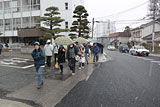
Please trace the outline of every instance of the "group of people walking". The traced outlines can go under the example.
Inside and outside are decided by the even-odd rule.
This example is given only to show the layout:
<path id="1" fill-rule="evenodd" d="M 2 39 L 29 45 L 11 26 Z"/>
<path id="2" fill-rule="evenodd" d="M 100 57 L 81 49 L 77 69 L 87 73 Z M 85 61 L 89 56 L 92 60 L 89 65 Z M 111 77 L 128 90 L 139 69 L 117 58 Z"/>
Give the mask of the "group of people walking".
<path id="1" fill-rule="evenodd" d="M 79 66 L 78 67 L 79 70 L 83 69 L 85 67 L 85 63 L 88 64 L 88 58 L 92 53 L 93 55 L 93 61 L 96 62 L 98 61 L 99 57 L 100 49 L 96 44 L 96 43 L 93 44 L 93 48 L 89 43 L 80 44 L 77 42 L 73 43 L 69 45 L 68 45 L 67 49 L 62 45 L 56 45 L 53 47 L 52 43 L 51 45 L 51 40 L 47 40 L 46 45 L 44 47 L 44 51 L 40 48 L 40 44 L 39 42 L 35 42 L 34 45 L 35 49 L 33 50 L 32 54 L 31 54 L 34 60 L 34 64 L 38 75 L 38 84 L 37 88 L 40 89 L 43 84 L 42 75 L 43 68 L 45 67 L 45 60 L 46 58 L 47 66 L 50 67 L 51 67 L 51 60 L 54 52 L 54 64 L 59 66 L 57 67 L 59 67 L 61 71 L 60 74 L 63 75 L 63 65 L 66 61 L 66 58 L 68 61 L 68 65 L 71 71 L 72 75 L 75 75 L 75 66 L 77 62 Z"/>

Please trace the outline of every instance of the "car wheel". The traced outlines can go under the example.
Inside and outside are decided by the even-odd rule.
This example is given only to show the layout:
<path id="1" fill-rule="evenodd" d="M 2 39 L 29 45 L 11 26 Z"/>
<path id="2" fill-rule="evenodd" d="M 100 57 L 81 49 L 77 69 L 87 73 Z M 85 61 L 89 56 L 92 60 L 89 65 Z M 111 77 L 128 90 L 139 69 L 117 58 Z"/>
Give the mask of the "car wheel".
<path id="1" fill-rule="evenodd" d="M 149 54 L 146 54 L 146 56 L 149 56 Z"/>

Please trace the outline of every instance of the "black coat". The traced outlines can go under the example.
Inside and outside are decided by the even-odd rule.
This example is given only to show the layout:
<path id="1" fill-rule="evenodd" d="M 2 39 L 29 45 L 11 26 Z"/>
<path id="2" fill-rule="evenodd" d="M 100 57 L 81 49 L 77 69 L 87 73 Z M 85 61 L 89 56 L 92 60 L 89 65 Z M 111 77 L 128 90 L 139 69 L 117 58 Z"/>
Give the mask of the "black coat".
<path id="1" fill-rule="evenodd" d="M 65 51 L 59 49 L 58 52 L 58 63 L 65 63 Z"/>

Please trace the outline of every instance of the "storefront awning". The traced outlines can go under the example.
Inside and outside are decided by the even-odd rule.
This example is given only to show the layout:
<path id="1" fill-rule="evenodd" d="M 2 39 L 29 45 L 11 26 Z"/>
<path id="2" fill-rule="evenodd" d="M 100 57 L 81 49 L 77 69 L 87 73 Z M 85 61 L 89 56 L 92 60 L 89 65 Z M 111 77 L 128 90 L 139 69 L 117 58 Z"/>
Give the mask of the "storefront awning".
<path id="1" fill-rule="evenodd" d="M 44 35 L 45 33 L 44 32 L 39 30 L 39 29 L 34 28 L 32 29 L 22 29 L 18 30 L 18 37 L 40 37 Z"/>

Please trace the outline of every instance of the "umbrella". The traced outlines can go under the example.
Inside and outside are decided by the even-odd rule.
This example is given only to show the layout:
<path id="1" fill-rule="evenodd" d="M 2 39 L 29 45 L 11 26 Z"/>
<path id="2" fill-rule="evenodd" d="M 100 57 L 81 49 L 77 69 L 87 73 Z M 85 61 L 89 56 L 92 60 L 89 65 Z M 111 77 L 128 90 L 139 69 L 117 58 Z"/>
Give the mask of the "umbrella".
<path id="1" fill-rule="evenodd" d="M 80 37 L 75 40 L 80 44 L 87 43 L 88 43 L 88 40 L 84 38 Z"/>
<path id="2" fill-rule="evenodd" d="M 96 46 L 103 47 L 103 44 L 101 43 L 95 43 L 98 45 Z"/>
<path id="3" fill-rule="evenodd" d="M 68 45 L 73 43 L 73 41 L 68 37 L 59 37 L 55 39 L 55 43 L 58 45 Z"/>

